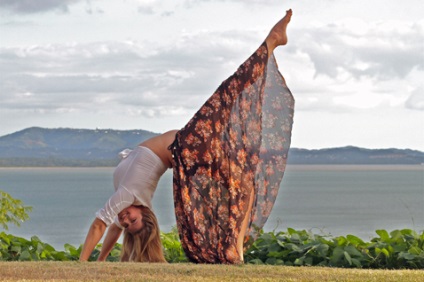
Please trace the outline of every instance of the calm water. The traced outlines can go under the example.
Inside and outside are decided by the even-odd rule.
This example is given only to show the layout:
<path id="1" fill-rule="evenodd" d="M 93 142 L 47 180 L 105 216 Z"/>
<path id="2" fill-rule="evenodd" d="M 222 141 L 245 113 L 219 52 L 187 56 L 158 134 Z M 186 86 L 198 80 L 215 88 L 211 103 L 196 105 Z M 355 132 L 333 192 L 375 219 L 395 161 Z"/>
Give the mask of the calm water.
<path id="1" fill-rule="evenodd" d="M 424 229 L 424 166 L 290 166 L 287 170 L 273 211 L 265 227 L 265 231 L 284 230 L 288 227 L 299 229 L 310 229 L 315 233 L 338 235 L 353 234 L 367 240 L 376 236 L 374 230 L 379 229 L 390 230 L 408 228 L 420 231 Z M 61 250 L 66 242 L 77 246 L 83 243 L 89 226 L 94 218 L 94 214 L 104 203 L 113 192 L 112 181 L 112 168 L 0 168 L 0 189 L 9 193 L 14 197 L 23 200 L 25 204 L 34 207 L 29 219 L 19 228 L 10 225 L 9 233 L 26 238 L 36 235 L 43 241 L 48 243 Z M 172 174 L 169 170 L 160 181 L 153 203 L 162 231 L 169 231 L 175 224 L 172 195 Z"/>

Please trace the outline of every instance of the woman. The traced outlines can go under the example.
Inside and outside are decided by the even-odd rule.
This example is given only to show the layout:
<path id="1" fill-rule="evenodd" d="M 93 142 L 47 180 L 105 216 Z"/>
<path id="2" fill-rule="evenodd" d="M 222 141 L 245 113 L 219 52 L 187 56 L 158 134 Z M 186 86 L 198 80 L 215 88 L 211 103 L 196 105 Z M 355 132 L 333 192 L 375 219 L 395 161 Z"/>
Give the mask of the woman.
<path id="1" fill-rule="evenodd" d="M 124 229 L 125 234 L 121 261 L 134 261 L 164 262 L 157 221 L 152 211 L 151 200 L 159 179 L 166 169 L 173 167 L 174 181 L 173 187 L 176 219 L 182 245 L 187 256 L 192 262 L 209 263 L 243 263 L 243 251 L 257 236 L 257 231 L 263 227 L 271 211 L 284 171 L 290 140 L 293 120 L 294 100 L 277 67 L 273 53 L 276 47 L 287 43 L 286 29 L 293 12 L 289 9 L 284 16 L 272 29 L 264 42 L 238 69 L 232 76 L 225 80 L 183 129 L 171 131 L 148 140 L 132 151 L 127 150 L 122 153 L 123 159 L 114 172 L 115 193 L 98 213 L 90 228 L 80 257 L 82 261 L 87 260 L 109 225 L 108 231 L 99 257 L 100 261 L 105 260 Z"/>

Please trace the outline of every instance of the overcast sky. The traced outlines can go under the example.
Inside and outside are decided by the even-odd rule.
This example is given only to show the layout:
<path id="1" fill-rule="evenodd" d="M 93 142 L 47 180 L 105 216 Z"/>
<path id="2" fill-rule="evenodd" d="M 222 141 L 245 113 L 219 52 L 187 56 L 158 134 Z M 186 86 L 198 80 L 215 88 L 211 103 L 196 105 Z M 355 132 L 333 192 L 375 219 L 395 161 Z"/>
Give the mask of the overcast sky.
<path id="1" fill-rule="evenodd" d="M 183 127 L 195 112 L 215 90 L 263 41 L 272 25 L 291 7 L 294 13 L 289 29 L 289 44 L 275 51 L 279 67 L 296 99 L 295 123 L 293 130 L 292 146 L 313 149 L 351 145 L 367 148 L 408 148 L 424 151 L 424 1 L 420 0 L 285 0 L 36 0 L 0 0 L 0 137 L 32 126 L 81 128 L 144 129 L 158 133 Z"/>

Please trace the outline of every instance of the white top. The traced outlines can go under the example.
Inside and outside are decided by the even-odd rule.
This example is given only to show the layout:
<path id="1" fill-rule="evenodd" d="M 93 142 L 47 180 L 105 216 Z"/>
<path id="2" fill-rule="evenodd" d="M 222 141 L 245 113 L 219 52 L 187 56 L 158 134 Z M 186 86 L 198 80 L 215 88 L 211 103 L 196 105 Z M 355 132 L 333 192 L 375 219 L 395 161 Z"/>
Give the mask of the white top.
<path id="1" fill-rule="evenodd" d="M 116 224 L 121 227 L 117 219 L 117 215 L 124 209 L 132 205 L 142 205 L 152 209 L 151 201 L 154 193 L 157 187 L 158 181 L 167 168 L 160 158 L 152 151 L 146 147 L 140 146 L 132 150 L 126 149 L 119 154 L 122 159 L 114 171 L 114 182 L 115 192 L 105 204 L 103 208 L 96 213 L 96 217 L 103 221 L 108 226 L 115 221 Z"/>

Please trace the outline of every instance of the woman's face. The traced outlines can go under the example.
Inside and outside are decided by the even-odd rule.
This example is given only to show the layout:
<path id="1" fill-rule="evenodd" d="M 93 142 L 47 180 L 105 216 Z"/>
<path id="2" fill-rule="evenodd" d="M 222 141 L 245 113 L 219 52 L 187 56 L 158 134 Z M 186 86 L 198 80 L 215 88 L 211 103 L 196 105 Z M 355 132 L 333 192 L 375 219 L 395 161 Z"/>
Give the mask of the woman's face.
<path id="1" fill-rule="evenodd" d="M 119 222 L 128 232 L 133 234 L 134 233 L 138 232 L 143 227 L 141 209 L 135 206 L 131 206 L 123 210 L 118 214 L 118 218 Z"/>

